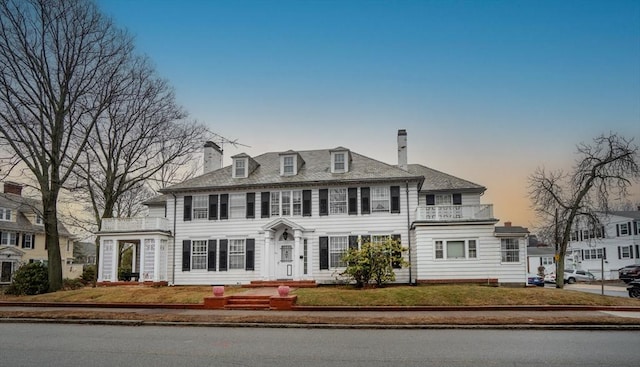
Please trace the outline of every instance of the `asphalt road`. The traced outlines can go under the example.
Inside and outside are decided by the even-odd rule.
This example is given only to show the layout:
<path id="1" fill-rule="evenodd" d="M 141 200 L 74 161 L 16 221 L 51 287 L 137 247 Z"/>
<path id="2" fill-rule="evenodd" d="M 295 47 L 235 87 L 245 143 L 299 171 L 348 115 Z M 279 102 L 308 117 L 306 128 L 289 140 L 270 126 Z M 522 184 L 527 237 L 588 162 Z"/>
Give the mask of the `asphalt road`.
<path id="1" fill-rule="evenodd" d="M 139 366 L 143 367 L 182 366 L 327 366 L 331 365 L 348 366 L 532 366 L 553 365 L 567 367 L 612 366 L 621 367 L 638 365 L 637 348 L 640 343 L 640 333 L 619 331 L 467 330 L 342 330 L 163 327 L 138 327 L 42 324 L 18 324 L 0 323 L 0 354 L 3 366 Z"/>
<path id="2" fill-rule="evenodd" d="M 565 289 L 569 290 L 573 290 L 590 293 L 597 294 L 602 294 L 602 284 L 597 284 L 576 283 L 574 284 L 565 284 Z M 612 296 L 625 298 L 629 298 L 628 292 L 625 286 L 618 286 L 604 285 L 604 295 L 608 296 Z M 549 284 L 545 285 L 555 287 L 555 284 Z"/>

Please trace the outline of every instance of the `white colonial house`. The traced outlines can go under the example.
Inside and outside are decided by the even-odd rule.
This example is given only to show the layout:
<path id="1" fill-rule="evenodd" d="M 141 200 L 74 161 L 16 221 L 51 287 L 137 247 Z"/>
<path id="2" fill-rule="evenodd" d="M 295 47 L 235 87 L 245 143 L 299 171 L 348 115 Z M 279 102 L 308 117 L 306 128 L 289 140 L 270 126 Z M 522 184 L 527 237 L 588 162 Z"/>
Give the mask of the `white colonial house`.
<path id="1" fill-rule="evenodd" d="M 492 204 L 480 203 L 486 187 L 419 165 L 407 163 L 407 131 L 398 130 L 398 165 L 390 165 L 359 154 L 343 147 L 331 149 L 272 152 L 253 157 L 241 154 L 232 157 L 232 166 L 221 167 L 222 150 L 211 141 L 205 145 L 205 174 L 160 191 L 163 195 L 146 203 L 149 208 L 149 217 L 104 219 L 100 237 L 99 282 L 118 282 L 118 253 L 123 244 L 134 245 L 133 268 L 140 281 L 161 282 L 177 285 L 243 284 L 266 280 L 309 280 L 321 283 L 335 283 L 345 268 L 342 256 L 350 248 L 356 248 L 363 242 L 396 239 L 408 250 L 402 255 L 411 266 L 396 270 L 396 282 L 402 283 L 481 282 L 521 285 L 525 284 L 527 229 L 520 227 L 496 227 Z"/>
<path id="2" fill-rule="evenodd" d="M 618 269 L 628 265 L 640 264 L 640 208 L 636 211 L 615 211 L 599 214 L 599 219 L 602 226 L 594 230 L 580 223 L 576 224 L 567 248 L 567 254 L 565 260 L 565 267 L 589 271 L 599 278 L 604 273 L 604 280 L 618 279 Z"/>

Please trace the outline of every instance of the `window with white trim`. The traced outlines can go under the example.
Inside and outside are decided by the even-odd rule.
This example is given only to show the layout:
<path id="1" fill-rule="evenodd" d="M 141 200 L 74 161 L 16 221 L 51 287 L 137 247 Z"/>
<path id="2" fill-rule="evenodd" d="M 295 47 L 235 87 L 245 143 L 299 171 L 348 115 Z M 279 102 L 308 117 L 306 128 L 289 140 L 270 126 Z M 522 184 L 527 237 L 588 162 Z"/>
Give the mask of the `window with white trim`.
<path id="1" fill-rule="evenodd" d="M 434 194 L 435 205 L 452 205 L 453 203 L 452 195 L 450 194 L 436 194 L 435 196 Z"/>
<path id="2" fill-rule="evenodd" d="M 0 244 L 3 245 L 17 245 L 17 233 L 15 232 L 2 232 L 0 239 Z"/>
<path id="3" fill-rule="evenodd" d="M 591 260 L 602 259 L 604 256 L 604 252 L 602 248 L 597 249 L 593 248 L 589 249 L 584 249 L 583 252 L 583 260 Z"/>
<path id="4" fill-rule="evenodd" d="M 245 269 L 245 239 L 229 239 L 228 254 L 228 263 L 229 269 Z"/>
<path id="5" fill-rule="evenodd" d="M 240 158 L 236 159 L 234 159 L 234 177 L 238 178 L 242 178 L 247 177 L 246 163 L 246 159 Z"/>
<path id="6" fill-rule="evenodd" d="M 294 156 L 284 156 L 283 159 L 283 175 L 295 175 L 294 164 L 295 161 Z"/>
<path id="7" fill-rule="evenodd" d="M 620 251 L 620 258 L 623 259 L 627 259 L 631 258 L 631 246 L 621 246 L 619 247 Z"/>
<path id="8" fill-rule="evenodd" d="M 243 192 L 242 194 L 229 194 L 229 218 L 245 218 L 246 214 L 246 196 Z"/>
<path id="9" fill-rule="evenodd" d="M 38 215 L 36 215 L 36 225 L 43 225 L 44 223 L 42 216 Z"/>
<path id="10" fill-rule="evenodd" d="M 542 265 L 546 267 L 554 264 L 554 260 L 552 256 L 543 256 L 545 257 L 541 257 L 541 261 Z"/>
<path id="11" fill-rule="evenodd" d="M 333 158 L 334 158 L 333 163 L 333 171 L 336 172 L 344 172 L 345 170 L 345 153 L 334 153 Z"/>
<path id="12" fill-rule="evenodd" d="M 11 216 L 12 212 L 11 209 L 5 208 L 0 208 L 0 221 L 11 221 Z"/>
<path id="13" fill-rule="evenodd" d="M 348 247 L 348 236 L 340 236 L 338 237 L 329 237 L 329 264 L 330 268 L 346 267 L 346 263 L 343 261 L 343 257 L 347 251 Z"/>
<path id="14" fill-rule="evenodd" d="M 207 195 L 194 195 L 192 198 L 192 217 L 194 220 L 201 219 L 208 219 L 208 206 L 209 204 Z"/>
<path id="15" fill-rule="evenodd" d="M 371 199 L 371 212 L 389 212 L 390 206 L 390 189 L 387 185 L 386 187 L 371 187 L 370 191 Z"/>
<path id="16" fill-rule="evenodd" d="M 23 248 L 28 249 L 33 249 L 34 243 L 34 235 L 29 233 L 25 233 L 24 235 L 23 233 Z"/>
<path id="17" fill-rule="evenodd" d="M 207 256 L 208 246 L 206 240 L 192 240 L 191 259 L 191 269 L 196 270 L 207 270 Z"/>
<path id="18" fill-rule="evenodd" d="M 298 216 L 302 214 L 302 190 L 294 190 L 290 191 L 271 192 L 271 198 L 270 202 L 271 208 L 271 216 Z"/>
<path id="19" fill-rule="evenodd" d="M 628 223 L 623 223 L 619 225 L 620 231 L 620 236 L 625 236 L 630 234 Z"/>
<path id="20" fill-rule="evenodd" d="M 329 190 L 329 210 L 330 214 L 347 214 L 347 188 L 333 188 Z"/>
<path id="21" fill-rule="evenodd" d="M 502 238 L 501 241 L 501 262 L 507 263 L 520 262 L 520 257 L 519 240 L 516 238 Z"/>
<path id="22" fill-rule="evenodd" d="M 435 241 L 435 259 L 476 259 L 478 254 L 477 241 L 474 239 L 457 239 L 455 240 L 439 240 Z"/>

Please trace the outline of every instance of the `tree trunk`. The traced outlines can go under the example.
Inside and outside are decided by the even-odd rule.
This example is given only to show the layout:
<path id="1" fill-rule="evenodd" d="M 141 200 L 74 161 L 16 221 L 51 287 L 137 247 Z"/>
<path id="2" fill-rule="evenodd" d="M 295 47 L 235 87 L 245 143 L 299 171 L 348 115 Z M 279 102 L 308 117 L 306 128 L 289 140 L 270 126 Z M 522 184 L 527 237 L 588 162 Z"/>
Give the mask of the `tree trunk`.
<path id="1" fill-rule="evenodd" d="M 57 191 L 52 190 L 47 193 L 43 193 L 44 220 L 45 234 L 45 246 L 47 250 L 48 260 L 49 291 L 52 292 L 62 289 L 63 284 L 62 271 L 62 263 L 58 229 L 57 206 Z"/>

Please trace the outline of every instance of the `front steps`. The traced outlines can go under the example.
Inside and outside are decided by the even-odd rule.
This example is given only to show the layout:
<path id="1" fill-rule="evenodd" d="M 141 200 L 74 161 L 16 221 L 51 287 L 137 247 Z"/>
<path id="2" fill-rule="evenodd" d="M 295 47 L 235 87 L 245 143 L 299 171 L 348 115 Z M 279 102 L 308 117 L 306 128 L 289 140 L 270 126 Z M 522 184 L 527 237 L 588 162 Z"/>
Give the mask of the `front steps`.
<path id="1" fill-rule="evenodd" d="M 224 306 L 225 309 L 232 309 L 255 310 L 267 310 L 271 308 L 270 300 L 271 296 L 267 295 L 232 295 L 227 298 L 227 302 Z"/>

